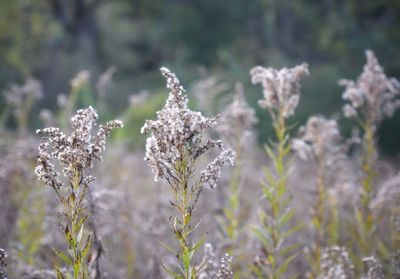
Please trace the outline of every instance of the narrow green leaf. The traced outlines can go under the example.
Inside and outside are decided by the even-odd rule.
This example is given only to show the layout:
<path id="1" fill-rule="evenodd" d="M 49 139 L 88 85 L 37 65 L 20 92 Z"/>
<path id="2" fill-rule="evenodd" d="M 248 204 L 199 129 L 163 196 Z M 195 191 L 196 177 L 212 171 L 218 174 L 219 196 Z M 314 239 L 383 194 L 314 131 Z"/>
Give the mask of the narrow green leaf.
<path id="1" fill-rule="evenodd" d="M 279 278 L 286 272 L 286 271 L 289 265 L 300 253 L 296 253 L 285 259 L 285 260 L 282 264 L 278 269 L 276 273 L 278 279 Z"/>
<path id="2" fill-rule="evenodd" d="M 292 219 L 294 215 L 294 211 L 292 209 L 288 209 L 285 213 L 280 216 L 277 223 L 279 228 L 283 227 L 286 223 Z"/>
<path id="3" fill-rule="evenodd" d="M 72 236 L 69 230 L 68 226 L 66 226 L 65 230 L 64 234 L 65 232 L 65 237 L 70 248 L 71 247 L 75 247 L 76 245 L 75 241 Z"/>
<path id="4" fill-rule="evenodd" d="M 164 270 L 170 275 L 174 278 L 177 279 L 184 279 L 184 277 L 170 269 L 171 268 L 166 267 L 162 261 L 161 264 L 161 265 Z"/>
<path id="5" fill-rule="evenodd" d="M 55 266 L 57 279 L 67 279 L 65 277 L 57 266 L 56 268 Z"/>
<path id="6" fill-rule="evenodd" d="M 256 236 L 262 243 L 266 249 L 269 249 L 271 246 L 270 242 L 268 238 L 261 229 L 257 228 L 253 228 L 253 231 Z"/>
<path id="7" fill-rule="evenodd" d="M 72 266 L 73 264 L 72 260 L 66 255 L 64 253 L 57 250 L 53 248 L 54 249 L 52 249 L 55 254 L 67 264 L 67 265 Z"/>
<path id="8" fill-rule="evenodd" d="M 89 215 L 84 215 L 86 216 L 83 216 L 79 222 L 78 222 L 76 226 L 78 227 L 76 228 L 80 228 L 87 219 L 88 219 Z"/>
<path id="9" fill-rule="evenodd" d="M 87 242 L 84 248 L 81 253 L 81 257 L 84 258 L 85 258 L 90 250 L 92 243 L 92 236 L 90 236 L 87 238 Z"/>
<path id="10" fill-rule="evenodd" d="M 300 224 L 296 226 L 295 226 L 288 230 L 283 233 L 282 238 L 286 238 L 288 237 L 297 231 L 303 228 L 304 224 Z"/>
<path id="11" fill-rule="evenodd" d="M 169 251 L 173 254 L 176 254 L 176 251 L 165 243 L 161 241 L 158 240 L 157 242 L 163 247 Z"/>
<path id="12" fill-rule="evenodd" d="M 191 248 L 191 251 L 196 251 L 199 247 L 203 245 L 206 239 L 206 235 L 203 235 L 201 239 Z"/>

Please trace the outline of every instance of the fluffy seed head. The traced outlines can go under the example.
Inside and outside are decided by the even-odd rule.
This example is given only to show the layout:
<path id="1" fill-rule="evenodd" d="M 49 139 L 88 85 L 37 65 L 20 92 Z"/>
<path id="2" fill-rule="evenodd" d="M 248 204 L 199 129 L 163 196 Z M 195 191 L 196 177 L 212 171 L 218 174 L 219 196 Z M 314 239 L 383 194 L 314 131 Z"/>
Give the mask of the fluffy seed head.
<path id="1" fill-rule="evenodd" d="M 147 120 L 142 128 L 141 132 L 145 134 L 151 133 L 151 137 L 147 138 L 145 159 L 151 167 L 156 181 L 160 178 L 164 178 L 169 182 L 177 178 L 177 164 L 183 160 L 188 159 L 192 163 L 201 155 L 212 148 L 217 147 L 223 149 L 222 142 L 210 139 L 204 139 L 206 136 L 205 131 L 209 128 L 215 126 L 217 117 L 206 118 L 199 112 L 191 111 L 187 106 L 188 100 L 184 90 L 175 74 L 164 67 L 160 69 L 167 82 L 167 87 L 170 91 L 165 106 L 157 114 L 158 120 Z M 221 161 L 227 159 L 226 152 L 225 155 L 217 157 L 219 161 L 215 164 L 226 164 Z M 211 177 L 208 179 L 204 179 L 204 183 L 211 181 Z M 231 149 L 229 154 L 234 153 Z M 218 174 L 218 169 L 214 171 Z"/>
<path id="2" fill-rule="evenodd" d="M 216 129 L 223 137 L 232 141 L 240 140 L 240 143 L 244 143 L 248 139 L 251 134 L 252 127 L 258 122 L 258 120 L 255 114 L 255 110 L 249 106 L 245 99 L 244 94 L 243 86 L 240 82 L 235 85 L 235 93 L 233 102 L 229 105 L 221 115 L 218 126 L 216 126 Z"/>
<path id="3" fill-rule="evenodd" d="M 400 82 L 394 78 L 388 78 L 385 74 L 375 55 L 371 50 L 367 50 L 366 55 L 367 61 L 361 74 L 356 81 L 343 79 L 338 83 L 346 88 L 342 95 L 343 100 L 348 101 L 343 108 L 345 117 L 354 117 L 361 114 L 361 117 L 370 117 L 374 124 L 386 117 L 391 117 L 395 111 L 400 105 L 400 101 L 399 97 L 400 93 Z"/>
<path id="4" fill-rule="evenodd" d="M 300 94 L 300 80 L 309 74 L 308 65 L 304 63 L 289 69 L 285 68 L 279 70 L 272 68 L 266 68 L 259 66 L 252 68 L 250 72 L 252 83 L 255 84 L 260 83 L 263 88 L 264 99 L 259 101 L 259 105 L 263 108 L 270 110 L 279 110 L 285 118 L 287 118 L 294 114 L 294 111 L 299 102 Z"/>
<path id="5" fill-rule="evenodd" d="M 119 120 L 110 121 L 104 125 L 101 125 L 96 135 L 92 135 L 92 131 L 98 117 L 96 111 L 91 107 L 84 109 L 80 109 L 71 120 L 71 124 L 72 130 L 71 135 L 67 137 L 59 128 L 53 127 L 45 128 L 42 130 L 37 130 L 37 133 L 43 135 L 39 147 L 38 163 L 35 172 L 39 179 L 44 182 L 46 186 L 49 186 L 55 189 L 60 189 L 63 185 L 55 166 L 52 162 L 52 159 L 57 159 L 62 166 L 64 175 L 70 180 L 74 179 L 77 171 L 82 172 L 86 169 L 92 167 L 94 159 L 101 159 L 101 154 L 105 148 L 105 139 L 110 133 L 112 129 L 122 127 L 122 122 Z"/>
<path id="6" fill-rule="evenodd" d="M 319 159 L 329 156 L 337 155 L 340 148 L 340 144 L 341 138 L 337 122 L 334 120 L 328 120 L 321 116 L 311 116 L 308 120 L 305 126 L 300 128 L 300 137 L 293 140 L 293 148 L 299 155 L 303 160 L 307 160 L 313 157 Z"/>

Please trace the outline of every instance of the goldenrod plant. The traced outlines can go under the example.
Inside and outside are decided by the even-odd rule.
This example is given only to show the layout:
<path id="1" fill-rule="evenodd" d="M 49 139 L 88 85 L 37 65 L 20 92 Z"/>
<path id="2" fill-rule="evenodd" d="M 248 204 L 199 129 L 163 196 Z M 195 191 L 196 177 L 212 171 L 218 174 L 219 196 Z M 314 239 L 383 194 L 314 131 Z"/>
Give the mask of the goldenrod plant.
<path id="1" fill-rule="evenodd" d="M 236 278 L 240 278 L 245 267 L 245 259 L 241 248 L 246 244 L 244 241 L 244 231 L 246 223 L 244 217 L 242 206 L 242 193 L 244 190 L 244 184 L 246 177 L 244 167 L 246 160 L 252 155 L 251 152 L 255 143 L 255 137 L 252 129 L 254 124 L 258 122 L 254 109 L 249 106 L 245 100 L 243 84 L 237 83 L 235 84 L 233 100 L 221 114 L 219 124 L 216 128 L 221 137 L 228 142 L 235 149 L 237 156 L 229 181 L 229 187 L 222 189 L 225 201 L 222 210 L 222 218 L 218 219 L 220 227 L 221 233 L 220 239 L 224 250 L 229 254 L 233 256 L 232 268 Z"/>
<path id="2" fill-rule="evenodd" d="M 332 119 L 326 119 L 321 116 L 312 116 L 308 120 L 305 126 L 300 128 L 300 133 L 299 137 L 294 139 L 292 143 L 294 149 L 302 160 L 309 161 L 314 161 L 316 165 L 315 185 L 313 189 L 315 193 L 314 203 L 311 208 L 310 221 L 310 229 L 313 238 L 313 242 L 311 246 L 305 248 L 307 260 L 311 268 L 312 272 L 308 277 L 315 278 L 321 275 L 321 263 L 324 246 L 336 244 L 339 227 L 339 216 L 337 216 L 337 205 L 328 201 L 336 198 L 331 196 L 328 191 L 334 187 L 333 182 L 329 183 L 329 179 L 340 167 L 346 159 L 346 147 L 341 136 L 337 122 Z"/>
<path id="3" fill-rule="evenodd" d="M 18 85 L 14 84 L 5 92 L 5 96 L 8 103 L 12 109 L 13 116 L 15 117 L 17 125 L 18 133 L 20 137 L 26 136 L 28 131 L 30 115 L 33 106 L 35 102 L 43 96 L 42 87 L 40 82 L 32 78 L 28 78 L 23 85 Z M 4 121 L 7 116 L 6 109 L 4 116 Z"/>
<path id="4" fill-rule="evenodd" d="M 250 70 L 251 79 L 254 84 L 260 83 L 263 88 L 264 99 L 259 101 L 259 105 L 270 113 L 275 134 L 275 139 L 265 146 L 266 151 L 271 160 L 272 168 L 265 168 L 265 180 L 261 185 L 263 197 L 259 214 L 259 226 L 253 229 L 261 244 L 261 255 L 255 260 L 254 272 L 258 278 L 267 278 L 272 279 L 287 278 L 288 267 L 299 254 L 298 249 L 299 243 L 287 244 L 288 238 L 298 230 L 301 225 L 293 225 L 293 219 L 295 212 L 290 205 L 290 197 L 288 197 L 287 184 L 289 166 L 290 162 L 289 158 L 291 147 L 287 119 L 294 114 L 300 98 L 300 79 L 308 75 L 308 67 L 305 63 L 290 69 L 284 68 L 280 70 L 258 66 Z"/>
<path id="5" fill-rule="evenodd" d="M 361 156 L 361 187 L 359 193 L 360 197 L 359 206 L 354 209 L 355 218 L 356 220 L 355 233 L 353 239 L 357 244 L 357 249 L 362 256 L 368 256 L 377 252 L 378 245 L 375 246 L 374 235 L 379 222 L 374 216 L 374 214 L 371 210 L 371 203 L 376 191 L 374 188 L 377 174 L 376 170 L 378 154 L 376 143 L 377 139 L 376 135 L 379 123 L 384 119 L 392 116 L 396 110 L 400 105 L 400 84 L 398 80 L 386 76 L 375 55 L 371 50 L 367 50 L 366 55 L 367 61 L 361 74 L 356 81 L 348 80 L 342 80 L 338 83 L 345 87 L 342 97 L 346 102 L 343 108 L 343 112 L 345 117 L 354 119 L 363 132 Z"/>
<path id="6" fill-rule="evenodd" d="M 177 269 L 165 266 L 165 270 L 175 279 L 196 279 L 200 268 L 196 259 L 197 253 L 205 240 L 205 236 L 196 241 L 193 240 L 192 234 L 200 224 L 192 225 L 192 216 L 195 211 L 199 199 L 205 187 L 212 189 L 216 187 L 221 175 L 221 170 L 224 165 L 233 165 L 236 155 L 232 149 L 224 147 L 223 143 L 218 140 L 206 139 L 205 131 L 217 124 L 216 117 L 207 118 L 199 112 L 191 111 L 188 107 L 188 98 L 184 94 L 184 90 L 175 74 L 164 67 L 160 69 L 167 82 L 167 87 L 170 91 L 169 96 L 163 109 L 157 112 L 158 120 L 147 120 L 142 129 L 142 133 L 151 133 L 151 136 L 147 138 L 145 159 L 153 170 L 155 182 L 163 178 L 170 187 L 173 197 L 170 203 L 177 211 L 177 215 L 170 218 L 174 234 L 179 244 L 178 251 L 166 243 L 162 244 L 169 250 L 177 256 L 178 264 Z M 206 152 L 217 147 L 223 151 L 200 172 L 200 176 L 196 177 L 195 169 L 198 158 Z"/>
<path id="7" fill-rule="evenodd" d="M 89 257 L 93 238 L 93 233 L 88 232 L 85 226 L 90 215 L 88 211 L 88 191 L 89 185 L 95 178 L 88 173 L 96 159 L 101 159 L 101 154 L 105 150 L 106 138 L 114 128 L 122 127 L 122 122 L 118 120 L 110 121 L 100 126 L 96 135 L 92 136 L 92 130 L 98 117 L 97 112 L 90 106 L 86 109 L 79 109 L 71 120 L 72 132 L 68 137 L 58 128 L 52 127 L 36 131 L 42 136 L 39 148 L 38 164 L 35 170 L 39 180 L 55 191 L 61 206 L 62 218 L 62 228 L 67 246 L 66 253 L 55 249 L 54 251 L 64 263 L 65 268 L 60 268 L 56 266 L 57 278 L 68 278 L 81 279 L 90 278 L 91 268 Z M 61 178 L 53 159 L 58 161 L 57 166 L 61 166 L 64 179 Z"/>

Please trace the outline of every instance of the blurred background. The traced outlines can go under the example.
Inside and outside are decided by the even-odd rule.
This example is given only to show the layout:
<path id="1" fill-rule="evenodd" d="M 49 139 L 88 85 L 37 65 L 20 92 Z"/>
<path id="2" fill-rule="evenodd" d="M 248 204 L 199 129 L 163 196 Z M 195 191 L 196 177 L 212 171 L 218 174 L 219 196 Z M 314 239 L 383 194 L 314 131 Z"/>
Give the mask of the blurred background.
<path id="1" fill-rule="evenodd" d="M 119 136 L 135 141 L 142 142 L 138 134 L 144 119 L 153 116 L 155 110 L 163 105 L 167 91 L 157 68 L 164 65 L 175 71 L 190 95 L 199 83 L 212 76 L 214 80 L 206 86 L 216 87 L 222 93 L 212 97 L 217 101 L 232 92 L 235 81 L 243 82 L 247 99 L 253 107 L 257 107 L 256 101 L 261 98 L 261 89 L 250 84 L 249 69 L 255 65 L 279 67 L 289 67 L 304 61 L 310 64 L 310 77 L 305 80 L 300 105 L 294 122 L 299 125 L 304 123 L 308 116 L 315 113 L 331 116 L 342 108 L 341 94 L 343 90 L 336 82 L 341 78 L 355 79 L 361 71 L 365 60 L 364 49 L 373 49 L 389 77 L 400 77 L 400 2 L 396 0 L 376 0 L 372 1 L 350 0 L 299 1 L 281 0 L 130 0 L 48 0 L 42 1 L 24 0 L 0 1 L 0 87 L 2 91 L 9 89 L 12 84 L 21 84 L 30 76 L 42 82 L 43 96 L 34 106 L 30 120 L 32 129 L 44 126 L 36 116 L 43 107 L 53 112 L 57 107 L 57 96 L 70 92 L 70 81 L 80 71 L 88 69 L 86 93 L 79 95 L 79 106 L 97 105 L 99 77 L 108 70 L 109 77 L 113 74 L 113 82 L 103 93 L 103 117 L 109 119 L 123 114 L 131 120 L 131 128 Z M 379 142 L 382 151 L 391 156 L 398 154 L 400 137 L 400 114 L 380 125 Z M 260 137 L 263 143 L 271 131 L 267 114 L 257 108 L 260 120 L 258 127 Z M 3 115 L 2 121 L 10 128 L 17 126 L 12 118 Z M 0 101 L 0 107 L 3 112 L 8 104 L 3 95 Z M 136 104 L 145 97 L 149 99 L 132 109 L 129 100 Z M 218 113 L 222 108 L 215 104 L 214 110 L 206 113 Z M 341 124 L 346 135 L 348 126 L 345 121 Z M 194 107 L 198 105 L 199 99 L 192 98 Z"/>

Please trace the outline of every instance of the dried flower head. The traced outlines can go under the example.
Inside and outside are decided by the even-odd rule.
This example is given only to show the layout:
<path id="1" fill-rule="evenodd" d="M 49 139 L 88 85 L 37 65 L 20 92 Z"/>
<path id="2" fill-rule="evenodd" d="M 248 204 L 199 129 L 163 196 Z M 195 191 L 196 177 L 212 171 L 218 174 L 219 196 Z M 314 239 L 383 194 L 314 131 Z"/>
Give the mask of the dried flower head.
<path id="1" fill-rule="evenodd" d="M 204 248 L 204 254 L 203 256 L 201 268 L 199 272 L 199 279 L 205 279 L 216 278 L 218 270 L 218 266 L 219 266 L 212 244 L 208 243 L 205 243 Z"/>
<path id="2" fill-rule="evenodd" d="M 225 254 L 221 259 L 220 264 L 220 268 L 218 272 L 217 277 L 219 279 L 233 279 L 233 273 L 231 269 L 232 257 L 227 254 Z"/>
<path id="3" fill-rule="evenodd" d="M 56 121 L 54 114 L 49 110 L 47 109 L 42 109 L 41 111 L 40 109 L 39 116 L 40 120 L 46 125 L 44 126 L 53 126 Z"/>
<path id="4" fill-rule="evenodd" d="M 91 72 L 87 70 L 81 70 L 83 71 L 79 71 L 77 74 L 70 82 L 71 87 L 75 89 L 82 87 L 84 84 L 88 83 L 91 75 Z"/>
<path id="5" fill-rule="evenodd" d="M 0 279 L 6 279 L 8 278 L 5 269 L 7 265 L 7 258 L 8 256 L 5 250 L 1 248 L 0 249 Z"/>
<path id="6" fill-rule="evenodd" d="M 245 99 L 244 94 L 243 84 L 239 83 L 236 83 L 235 88 L 235 93 L 233 102 L 229 105 L 221 115 L 219 122 L 219 124 L 215 129 L 225 138 L 234 141 L 238 140 L 240 144 L 246 141 L 245 140 L 249 138 L 253 125 L 257 123 L 258 120 L 255 114 L 255 110 L 249 106 Z"/>
<path id="7" fill-rule="evenodd" d="M 372 118 L 373 124 L 383 119 L 383 118 L 392 116 L 395 111 L 400 105 L 400 101 L 399 97 L 400 93 L 400 82 L 394 78 L 388 78 L 385 74 L 383 69 L 379 64 L 377 58 L 371 50 L 367 50 L 366 53 L 367 62 L 364 67 L 363 71 L 356 81 L 348 80 L 342 80 L 338 83 L 346 88 L 342 96 L 342 98 L 348 102 L 343 109 L 345 117 L 354 117 L 360 114 L 364 117 L 368 116 Z"/>
<path id="8" fill-rule="evenodd" d="M 6 99 L 9 104 L 16 119 L 19 132 L 21 136 L 28 131 L 29 115 L 34 103 L 37 99 L 41 98 L 43 94 L 41 84 L 36 79 L 28 78 L 23 86 L 13 85 L 9 90 L 5 92 Z"/>
<path id="9" fill-rule="evenodd" d="M 184 90 L 175 74 L 170 71 L 166 68 L 160 68 L 161 72 L 167 81 L 167 87 L 170 91 L 169 96 L 163 109 L 157 112 L 158 120 L 147 120 L 142 128 L 141 132 L 146 134 L 151 132 L 151 136 L 147 138 L 145 159 L 149 164 L 153 171 L 156 182 L 160 178 L 164 178 L 169 182 L 178 181 L 178 163 L 187 158 L 191 164 L 201 155 L 212 148 L 217 147 L 224 151 L 212 162 L 211 162 L 202 176 L 202 182 L 206 183 L 211 186 L 214 186 L 218 180 L 221 167 L 225 164 L 233 162 L 235 154 L 232 150 L 224 148 L 222 142 L 210 139 L 204 140 L 206 130 L 216 125 L 216 121 L 217 117 L 206 118 L 199 112 L 191 111 L 188 107 L 188 100 Z"/>
<path id="10" fill-rule="evenodd" d="M 321 279 L 352 279 L 355 275 L 354 271 L 354 267 L 345 248 L 337 246 L 332 246 L 334 247 L 325 248 L 322 254 L 321 263 L 322 275 L 317 278 Z"/>
<path id="11" fill-rule="evenodd" d="M 100 98 L 104 98 L 108 89 L 113 86 L 113 76 L 117 69 L 115 66 L 110 66 L 105 72 L 101 74 L 96 84 L 96 88 Z"/>
<path id="12" fill-rule="evenodd" d="M 76 171 L 81 173 L 87 168 L 92 167 L 94 159 L 101 159 L 101 154 L 105 148 L 105 139 L 110 134 L 111 130 L 118 127 L 122 127 L 122 123 L 120 120 L 108 121 L 105 125 L 101 125 L 96 135 L 92 139 L 92 130 L 98 117 L 96 112 L 91 106 L 90 108 L 78 110 L 76 114 L 71 120 L 72 131 L 71 135 L 67 137 L 59 128 L 52 127 L 37 131 L 42 137 L 39 147 L 38 163 L 35 172 L 39 179 L 44 182 L 46 186 L 49 186 L 55 189 L 60 189 L 63 185 L 51 159 L 57 159 L 62 166 L 64 175 L 71 181 L 75 180 Z"/>
<path id="13" fill-rule="evenodd" d="M 399 250 L 394 253 L 393 253 L 391 258 L 392 274 L 392 278 L 395 279 L 399 279 L 400 277 L 400 250 Z"/>
<path id="14" fill-rule="evenodd" d="M 383 184 L 379 189 L 376 195 L 371 203 L 371 207 L 374 211 L 381 212 L 385 210 L 389 213 L 392 209 L 394 214 L 395 210 L 396 211 L 399 198 L 400 198 L 400 173 L 390 178 L 386 181 Z"/>
<path id="15" fill-rule="evenodd" d="M 282 115 L 287 118 L 294 114 L 294 111 L 299 102 L 300 94 L 300 79 L 309 74 L 308 65 L 304 63 L 293 68 L 284 68 L 280 70 L 272 68 L 266 68 L 259 66 L 252 68 L 250 72 L 252 83 L 255 84 L 260 83 L 263 88 L 264 99 L 259 101 L 259 105 L 264 109 L 281 111 Z"/>
<path id="16" fill-rule="evenodd" d="M 376 258 L 372 256 L 373 257 L 368 257 L 363 259 L 364 264 L 367 272 L 365 279 L 383 279 L 385 278 L 383 272 L 382 267 L 379 263 Z"/>
<path id="17" fill-rule="evenodd" d="M 22 106 L 24 101 L 28 98 L 32 98 L 34 100 L 41 98 L 43 95 L 42 87 L 39 81 L 36 80 L 32 78 L 28 78 L 24 84 L 20 86 L 18 85 L 12 85 L 10 89 L 5 92 L 5 96 L 8 103 L 16 107 L 18 107 Z"/>
<path id="18" fill-rule="evenodd" d="M 229 164 L 232 166 L 234 165 L 234 161 L 236 157 L 236 156 L 235 152 L 231 149 L 225 149 L 211 162 L 208 164 L 206 169 L 202 171 L 201 172 L 201 176 L 200 181 L 210 188 L 213 189 L 217 186 L 218 181 L 220 180 L 222 171 L 222 167 Z"/>
<path id="19" fill-rule="evenodd" d="M 226 254 L 221 258 L 219 262 L 218 262 L 213 246 L 209 243 L 204 244 L 204 254 L 200 270 L 198 275 L 199 279 L 233 279 L 233 273 L 231 269 L 232 257 Z"/>
<path id="20" fill-rule="evenodd" d="M 0 249 L 0 268 L 5 267 L 7 264 L 7 258 L 8 256 L 5 250 L 1 248 Z"/>
<path id="21" fill-rule="evenodd" d="M 228 84 L 219 80 L 215 77 L 211 76 L 197 82 L 193 88 L 194 96 L 196 99 L 198 107 L 203 111 L 211 114 L 214 110 L 214 106 L 216 98 L 225 91 L 229 89 Z"/>
<path id="22" fill-rule="evenodd" d="M 299 155 L 303 160 L 307 160 L 311 158 L 321 159 L 322 157 L 331 156 L 331 157 L 337 155 L 341 148 L 340 144 L 341 138 L 337 122 L 334 120 L 328 120 L 321 116 L 311 116 L 308 120 L 305 126 L 300 128 L 300 137 L 293 140 L 293 148 Z"/>

